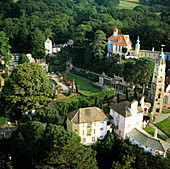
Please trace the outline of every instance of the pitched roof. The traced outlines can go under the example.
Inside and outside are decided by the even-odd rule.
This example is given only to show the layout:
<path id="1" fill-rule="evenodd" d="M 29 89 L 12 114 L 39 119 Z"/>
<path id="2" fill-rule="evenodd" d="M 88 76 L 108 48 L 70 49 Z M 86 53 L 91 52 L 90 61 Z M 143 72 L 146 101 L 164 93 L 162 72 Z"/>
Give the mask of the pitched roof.
<path id="1" fill-rule="evenodd" d="M 117 34 L 119 35 L 115 36 L 111 35 L 108 39 L 109 40 L 113 40 L 114 41 L 113 44 L 116 45 L 124 46 L 128 46 L 132 44 L 131 40 L 129 39 L 129 35 Z"/>
<path id="2" fill-rule="evenodd" d="M 121 115 L 125 117 L 127 117 L 131 116 L 131 114 L 129 110 L 127 109 L 130 108 L 131 104 L 132 103 L 125 101 L 127 102 L 123 102 L 121 103 L 115 104 L 112 106 L 109 107 Z"/>
<path id="3" fill-rule="evenodd" d="M 96 107 L 89 107 L 85 108 L 81 108 L 78 110 L 76 110 L 67 114 L 67 118 L 73 122 L 78 123 L 89 123 L 99 121 L 107 121 L 108 119 L 104 112 L 103 111 L 103 110 Z"/>
<path id="4" fill-rule="evenodd" d="M 129 135 L 135 140 L 142 145 L 149 147 L 155 150 L 158 150 L 163 152 L 167 151 L 170 147 L 170 143 L 163 141 L 159 139 L 157 139 L 153 137 L 146 133 L 143 132 L 145 131 L 141 131 L 135 128 L 129 132 L 128 135 Z"/>
<path id="5" fill-rule="evenodd" d="M 110 108 L 117 112 L 119 114 L 123 116 L 124 117 L 128 117 L 133 115 L 130 113 L 131 104 L 132 103 L 136 100 L 133 100 L 131 103 L 129 102 L 128 101 L 112 105 L 111 107 L 110 105 Z M 139 105 L 138 107 L 138 113 L 144 112 L 143 111 L 142 109 Z"/>

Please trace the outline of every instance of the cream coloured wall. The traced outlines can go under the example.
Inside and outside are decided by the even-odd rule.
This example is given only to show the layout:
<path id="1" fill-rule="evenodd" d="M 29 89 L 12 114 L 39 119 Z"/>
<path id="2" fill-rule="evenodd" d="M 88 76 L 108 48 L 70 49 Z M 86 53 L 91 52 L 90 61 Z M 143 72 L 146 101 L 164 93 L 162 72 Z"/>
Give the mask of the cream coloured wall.
<path id="1" fill-rule="evenodd" d="M 89 145 L 94 143 L 99 139 L 103 139 L 107 133 L 107 121 L 100 122 L 99 120 L 99 122 L 85 123 L 81 123 L 77 124 L 72 122 L 68 119 L 67 120 L 67 130 L 71 130 L 77 134 L 81 137 L 81 143 L 86 144 L 84 145 Z"/>

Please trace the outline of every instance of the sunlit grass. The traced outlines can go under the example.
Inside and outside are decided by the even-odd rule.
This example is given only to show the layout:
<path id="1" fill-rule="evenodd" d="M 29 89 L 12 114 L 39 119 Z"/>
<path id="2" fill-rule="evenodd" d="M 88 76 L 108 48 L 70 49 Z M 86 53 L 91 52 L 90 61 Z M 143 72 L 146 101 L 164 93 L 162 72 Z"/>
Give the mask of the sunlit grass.
<path id="1" fill-rule="evenodd" d="M 160 122 L 156 123 L 156 126 L 160 129 L 169 137 L 170 137 L 170 117 Z"/>
<path id="2" fill-rule="evenodd" d="M 100 91 L 101 91 L 101 89 L 94 86 L 93 87 L 93 82 L 90 81 L 86 79 L 76 75 L 65 73 L 64 74 L 68 80 L 73 81 L 73 78 L 78 87 L 79 92 L 80 92 L 86 95 L 91 95 L 92 93 L 96 93 Z"/>
<path id="3" fill-rule="evenodd" d="M 137 6 L 142 5 L 143 4 L 138 1 L 140 0 L 120 0 L 120 4 L 119 4 L 118 8 L 121 8 L 132 9 Z"/>

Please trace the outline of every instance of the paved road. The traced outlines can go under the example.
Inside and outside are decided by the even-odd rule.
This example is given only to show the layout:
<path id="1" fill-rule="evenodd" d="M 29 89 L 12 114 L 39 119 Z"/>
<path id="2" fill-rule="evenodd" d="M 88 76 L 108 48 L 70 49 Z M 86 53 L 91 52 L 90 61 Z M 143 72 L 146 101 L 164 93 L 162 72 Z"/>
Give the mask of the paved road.
<path id="1" fill-rule="evenodd" d="M 169 117 L 170 117 L 170 113 L 166 114 L 163 114 L 158 116 L 157 115 L 155 120 L 154 123 L 157 123 L 164 120 Z"/>
<path id="2" fill-rule="evenodd" d="M 61 86 L 63 90 L 64 91 L 68 91 L 69 89 L 69 87 L 64 83 L 66 82 L 60 81 L 60 77 L 58 75 L 54 74 L 50 74 L 50 76 L 57 84 L 61 85 Z"/>

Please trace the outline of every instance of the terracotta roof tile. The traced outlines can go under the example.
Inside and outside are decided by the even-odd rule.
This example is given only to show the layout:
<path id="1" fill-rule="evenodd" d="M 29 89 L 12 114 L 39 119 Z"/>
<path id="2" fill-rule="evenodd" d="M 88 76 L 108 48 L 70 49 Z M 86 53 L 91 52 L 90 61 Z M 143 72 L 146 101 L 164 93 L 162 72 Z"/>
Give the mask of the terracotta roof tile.
<path id="1" fill-rule="evenodd" d="M 128 46 L 132 44 L 131 40 L 129 39 L 129 35 L 117 34 L 119 35 L 115 36 L 111 35 L 108 39 L 109 40 L 114 40 L 113 44 L 116 45 L 124 46 Z"/>

